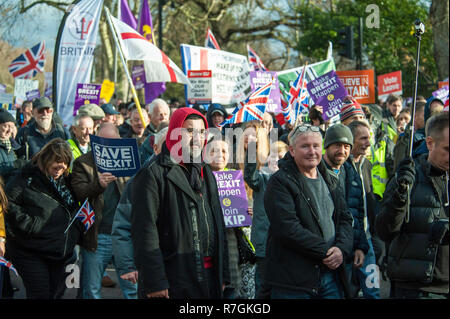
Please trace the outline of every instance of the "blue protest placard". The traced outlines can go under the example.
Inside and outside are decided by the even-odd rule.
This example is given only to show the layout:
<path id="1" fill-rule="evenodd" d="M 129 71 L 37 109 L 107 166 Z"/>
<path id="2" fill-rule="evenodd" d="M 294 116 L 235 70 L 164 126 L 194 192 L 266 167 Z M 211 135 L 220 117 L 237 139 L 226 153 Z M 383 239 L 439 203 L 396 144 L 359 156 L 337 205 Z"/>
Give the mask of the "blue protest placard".
<path id="1" fill-rule="evenodd" d="M 90 142 L 93 155 L 98 171 L 101 173 L 109 172 L 116 177 L 122 177 L 133 176 L 140 168 L 140 162 L 138 148 L 136 139 L 132 138 L 116 139 L 102 138 L 94 135 L 90 135 Z"/>

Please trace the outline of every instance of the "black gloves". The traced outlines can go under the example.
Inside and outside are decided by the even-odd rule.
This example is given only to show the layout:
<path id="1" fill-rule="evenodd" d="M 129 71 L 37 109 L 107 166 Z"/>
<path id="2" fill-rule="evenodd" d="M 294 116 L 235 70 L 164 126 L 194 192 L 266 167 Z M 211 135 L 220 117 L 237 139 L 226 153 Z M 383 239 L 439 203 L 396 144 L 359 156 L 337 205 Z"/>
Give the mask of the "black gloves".
<path id="1" fill-rule="evenodd" d="M 399 164 L 397 171 L 397 182 L 399 186 L 399 190 L 397 190 L 401 193 L 404 193 L 407 189 L 408 185 L 411 188 L 415 181 L 415 167 L 414 160 L 410 157 L 405 157 Z"/>
<path id="2" fill-rule="evenodd" d="M 449 223 L 448 219 L 436 219 L 431 225 L 430 234 L 430 238 L 431 242 L 438 245 L 441 244 L 445 244 L 444 241 L 447 241 L 447 245 L 448 243 L 448 239 Z M 446 240 L 443 239 L 446 238 Z"/>

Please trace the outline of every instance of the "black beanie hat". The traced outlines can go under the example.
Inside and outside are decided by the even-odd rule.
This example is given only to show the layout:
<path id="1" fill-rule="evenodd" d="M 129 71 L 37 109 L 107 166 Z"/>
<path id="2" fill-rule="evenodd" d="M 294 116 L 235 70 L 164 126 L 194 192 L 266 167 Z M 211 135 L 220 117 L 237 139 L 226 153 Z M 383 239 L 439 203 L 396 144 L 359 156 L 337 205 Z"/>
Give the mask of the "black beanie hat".
<path id="1" fill-rule="evenodd" d="M 0 124 L 6 123 L 7 122 L 11 122 L 15 123 L 15 119 L 12 114 L 10 114 L 7 110 L 1 109 L 0 110 Z"/>

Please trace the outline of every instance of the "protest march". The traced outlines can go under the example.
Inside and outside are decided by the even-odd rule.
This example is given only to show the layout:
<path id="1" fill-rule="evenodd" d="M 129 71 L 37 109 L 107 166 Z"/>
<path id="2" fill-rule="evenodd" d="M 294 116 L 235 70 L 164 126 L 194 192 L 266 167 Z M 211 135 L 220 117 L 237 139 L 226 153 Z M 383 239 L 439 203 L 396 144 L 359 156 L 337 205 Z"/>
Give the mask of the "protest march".
<path id="1" fill-rule="evenodd" d="M 177 313 L 213 316 L 216 311 L 269 314 L 271 301 L 289 299 L 449 299 L 449 156 L 448 1 L 432 1 L 399 5 L 396 0 L 373 4 L 369 1 L 228 1 L 90 0 L 34 1 L 0 4 L 4 18 L 0 70 L 0 299 L 123 299 L 184 300 Z M 36 23 L 29 16 L 48 18 L 49 24 L 23 35 L 14 29 Z M 212 299 L 225 307 L 199 306 L 204 299 Z M 392 7 L 404 20 L 394 22 Z M 436 20 L 446 22 L 444 36 Z"/>

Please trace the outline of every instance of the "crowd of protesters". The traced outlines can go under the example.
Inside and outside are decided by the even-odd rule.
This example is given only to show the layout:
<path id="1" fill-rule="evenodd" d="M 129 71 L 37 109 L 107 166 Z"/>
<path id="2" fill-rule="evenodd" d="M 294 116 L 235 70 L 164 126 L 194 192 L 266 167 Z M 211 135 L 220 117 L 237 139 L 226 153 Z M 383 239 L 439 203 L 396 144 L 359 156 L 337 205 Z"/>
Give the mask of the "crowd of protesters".
<path id="1" fill-rule="evenodd" d="M 87 104 L 80 108 L 70 127 L 64 126 L 50 100 L 44 97 L 22 103 L 15 116 L 3 109 L 0 113 L 0 254 L 13 264 L 24 283 L 27 298 L 53 299 L 63 297 L 66 289 L 67 266 L 75 263 L 81 266 L 78 299 L 102 299 L 101 288 L 117 285 L 105 272 L 111 263 L 118 274 L 118 282 L 124 298 L 303 299 L 380 298 L 380 276 L 390 282 L 390 298 L 448 298 L 449 122 L 440 99 L 418 97 L 415 114 L 400 96 L 390 95 L 383 105 L 361 105 L 351 97 L 347 97 L 336 124 L 322 119 L 323 107 L 314 105 L 295 125 L 280 125 L 272 113 L 265 113 L 262 122 L 254 121 L 219 127 L 230 112 L 221 104 L 182 106 L 175 99 L 170 104 L 159 98 L 142 108 L 142 117 L 134 102 Z M 119 177 L 98 171 L 91 151 L 90 138 L 92 134 L 105 138 L 136 138 L 142 167 L 133 177 Z M 252 226 L 226 228 L 214 171 L 242 170 Z M 86 233 L 79 219 L 67 228 L 86 198 L 95 210 L 95 223 Z M 14 293 L 8 269 L 0 266 L 0 297 L 13 298 Z M 411 126 L 414 132 L 410 155 Z"/>

